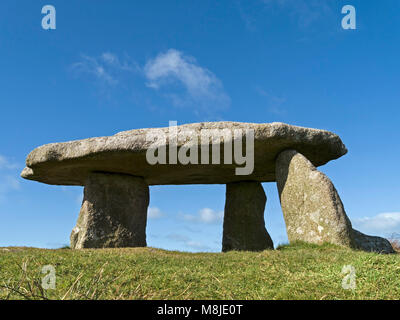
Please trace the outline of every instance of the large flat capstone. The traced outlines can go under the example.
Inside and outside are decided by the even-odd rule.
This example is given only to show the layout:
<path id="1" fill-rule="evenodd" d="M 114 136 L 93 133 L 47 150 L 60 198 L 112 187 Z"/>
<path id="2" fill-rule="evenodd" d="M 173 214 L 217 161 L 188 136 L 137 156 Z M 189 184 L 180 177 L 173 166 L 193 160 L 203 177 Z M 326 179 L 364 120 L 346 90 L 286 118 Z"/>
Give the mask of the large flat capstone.
<path id="1" fill-rule="evenodd" d="M 185 184 L 223 184 L 245 180 L 250 181 L 267 182 L 276 181 L 275 174 L 275 161 L 280 152 L 286 149 L 294 149 L 306 156 L 316 167 L 345 155 L 347 150 L 338 135 L 327 131 L 294 126 L 282 123 L 268 123 L 262 124 L 230 122 L 209 122 L 182 125 L 173 127 L 176 131 L 178 152 L 183 145 L 188 146 L 197 142 L 199 156 L 202 148 L 201 131 L 218 129 L 207 142 L 211 157 L 213 144 L 220 144 L 220 164 L 203 164 L 183 163 L 172 164 L 168 163 L 151 165 L 147 160 L 146 155 L 147 150 L 153 146 L 165 147 L 169 158 L 169 147 L 175 143 L 170 139 L 171 127 L 161 128 L 140 129 L 122 132 L 112 136 L 93 138 L 69 142 L 48 144 L 37 148 L 28 155 L 26 162 L 26 167 L 21 174 L 23 178 L 55 185 L 84 185 L 91 172 L 101 172 L 125 174 L 142 177 L 150 185 Z M 230 164 L 224 161 L 224 145 L 233 143 L 234 131 L 239 130 L 254 129 L 254 169 L 250 175 L 243 176 L 235 174 L 235 169 L 241 166 L 234 162 Z M 222 129 L 233 134 L 225 135 L 225 139 L 219 139 Z M 188 133 L 197 135 L 198 141 L 188 139 Z M 246 152 L 245 138 L 243 138 L 243 156 Z M 166 142 L 158 138 L 163 135 L 167 136 Z"/>

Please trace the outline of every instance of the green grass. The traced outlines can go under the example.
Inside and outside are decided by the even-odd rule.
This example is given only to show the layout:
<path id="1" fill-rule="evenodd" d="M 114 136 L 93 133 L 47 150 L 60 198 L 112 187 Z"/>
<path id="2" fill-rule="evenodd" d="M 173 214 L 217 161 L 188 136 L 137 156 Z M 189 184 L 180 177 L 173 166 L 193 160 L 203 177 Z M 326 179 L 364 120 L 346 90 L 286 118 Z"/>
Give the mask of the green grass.
<path id="1" fill-rule="evenodd" d="M 288 246 L 281 246 L 278 250 L 259 252 L 197 253 L 187 253 L 168 251 L 151 248 L 102 249 L 78 250 L 64 249 L 50 250 L 30 248 L 0 248 L 0 299 L 400 299 L 400 254 L 382 255 L 355 251 L 331 245 L 318 245 L 296 244 Z M 44 276 L 41 272 L 43 265 L 54 265 L 56 272 L 56 289 L 43 290 L 41 284 Z M 351 264 L 356 270 L 356 289 L 348 290 L 342 289 L 342 267 Z"/>

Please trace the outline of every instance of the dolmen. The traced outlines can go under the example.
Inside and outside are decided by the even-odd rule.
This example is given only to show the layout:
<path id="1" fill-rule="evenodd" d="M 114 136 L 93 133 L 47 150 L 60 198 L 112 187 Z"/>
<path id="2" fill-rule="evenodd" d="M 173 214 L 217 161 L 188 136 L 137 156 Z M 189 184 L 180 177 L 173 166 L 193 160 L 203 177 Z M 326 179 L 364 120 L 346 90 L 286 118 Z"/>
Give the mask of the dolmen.
<path id="1" fill-rule="evenodd" d="M 100 137 L 68 142 L 48 144 L 37 148 L 28 155 L 25 167 L 21 174 L 23 178 L 53 185 L 65 185 L 84 186 L 84 197 L 77 223 L 70 236 L 71 248 L 145 247 L 146 237 L 147 211 L 149 203 L 149 185 L 226 184 L 226 197 L 223 226 L 222 251 L 239 250 L 259 251 L 273 248 L 273 243 L 265 227 L 264 212 L 267 199 L 261 183 L 276 181 L 288 236 L 290 242 L 301 241 L 318 244 L 326 242 L 369 252 L 395 253 L 388 240 L 379 237 L 369 236 L 353 229 L 338 193 L 330 179 L 316 168 L 346 154 L 347 150 L 338 135 L 327 131 L 301 127 L 280 123 L 266 123 L 212 122 L 178 125 L 171 121 L 169 127 L 130 130 L 107 137 Z"/>

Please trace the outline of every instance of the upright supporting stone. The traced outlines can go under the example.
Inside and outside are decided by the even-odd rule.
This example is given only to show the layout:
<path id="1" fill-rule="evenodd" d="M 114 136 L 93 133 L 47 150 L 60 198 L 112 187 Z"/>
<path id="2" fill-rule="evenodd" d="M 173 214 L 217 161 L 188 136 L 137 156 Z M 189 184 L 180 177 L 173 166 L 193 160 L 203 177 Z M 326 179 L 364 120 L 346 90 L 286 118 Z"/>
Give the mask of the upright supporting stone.
<path id="1" fill-rule="evenodd" d="M 143 178 L 119 174 L 97 173 L 92 173 L 86 181 L 84 192 L 84 197 L 82 206 L 76 227 L 72 231 L 70 238 L 71 244 L 71 248 L 98 248 L 121 247 L 142 247 L 146 246 L 146 236 L 147 210 L 149 202 L 149 189 L 147 184 Z"/>
<path id="2" fill-rule="evenodd" d="M 310 161 L 301 154 L 294 150 L 286 150 L 279 155 L 276 161 L 276 179 L 287 230 L 289 241 L 302 241 L 319 244 L 327 242 L 363 250 L 385 253 L 391 253 L 395 251 L 386 239 L 368 236 L 352 229 L 351 223 L 345 212 L 342 202 L 333 184 L 328 177 L 316 169 Z"/>
<path id="3" fill-rule="evenodd" d="M 222 250 L 224 252 L 234 250 L 261 251 L 267 249 L 273 249 L 273 243 L 265 227 L 264 212 L 266 201 L 266 195 L 260 182 L 235 182 L 226 185 L 226 199 L 224 216 Z"/>

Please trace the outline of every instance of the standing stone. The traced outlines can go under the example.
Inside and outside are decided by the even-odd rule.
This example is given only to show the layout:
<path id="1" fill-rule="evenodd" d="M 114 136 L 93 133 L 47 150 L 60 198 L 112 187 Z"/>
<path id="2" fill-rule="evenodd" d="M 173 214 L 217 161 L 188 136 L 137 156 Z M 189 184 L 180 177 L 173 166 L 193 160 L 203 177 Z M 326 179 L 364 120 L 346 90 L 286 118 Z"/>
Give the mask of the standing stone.
<path id="1" fill-rule="evenodd" d="M 149 189 L 147 184 L 143 178 L 120 174 L 96 173 L 91 173 L 87 179 L 84 190 L 84 199 L 76 226 L 72 231 L 70 238 L 72 248 L 78 249 L 83 248 L 135 247 L 142 247 L 146 246 L 146 236 L 145 232 L 147 220 L 147 210 L 149 202 Z"/>
<path id="2" fill-rule="evenodd" d="M 273 243 L 265 227 L 264 214 L 266 199 L 266 195 L 260 182 L 235 182 L 226 185 L 226 199 L 224 215 L 222 250 L 224 252 L 234 250 L 261 251 L 267 249 L 273 249 Z"/>
<path id="3" fill-rule="evenodd" d="M 340 198 L 335 188 L 327 176 L 316 169 L 312 163 L 301 154 L 294 150 L 288 150 L 281 153 L 278 157 L 276 163 L 276 176 L 278 189 L 288 235 L 289 241 L 303 241 L 313 243 L 320 243 L 327 242 L 352 247 L 353 243 L 351 232 L 351 223 L 345 212 Z"/>
<path id="4" fill-rule="evenodd" d="M 350 221 L 346 214 L 341 200 L 336 189 L 328 177 L 316 169 L 310 161 L 301 154 L 294 150 L 286 150 L 279 155 L 276 161 L 276 179 L 287 230 L 289 241 L 302 241 L 320 244 L 326 242 L 354 248 L 366 251 L 385 253 L 390 253 L 394 252 L 389 242 L 383 238 L 367 236 L 353 229 Z"/>

